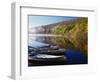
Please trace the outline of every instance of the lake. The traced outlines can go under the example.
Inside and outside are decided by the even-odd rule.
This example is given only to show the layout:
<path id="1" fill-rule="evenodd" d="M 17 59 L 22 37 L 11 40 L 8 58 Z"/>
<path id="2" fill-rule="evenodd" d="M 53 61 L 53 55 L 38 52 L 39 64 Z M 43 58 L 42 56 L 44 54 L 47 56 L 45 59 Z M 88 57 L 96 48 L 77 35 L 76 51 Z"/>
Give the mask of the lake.
<path id="1" fill-rule="evenodd" d="M 81 40 L 71 39 L 70 38 L 63 36 L 59 35 L 43 34 L 37 34 L 35 35 L 29 34 L 28 48 L 29 60 L 28 58 L 29 63 L 28 61 L 29 66 L 36 66 L 51 65 L 64 65 L 79 64 L 86 64 L 88 63 L 87 59 L 88 61 L 87 47 L 87 43 L 85 42 L 79 41 Z"/>

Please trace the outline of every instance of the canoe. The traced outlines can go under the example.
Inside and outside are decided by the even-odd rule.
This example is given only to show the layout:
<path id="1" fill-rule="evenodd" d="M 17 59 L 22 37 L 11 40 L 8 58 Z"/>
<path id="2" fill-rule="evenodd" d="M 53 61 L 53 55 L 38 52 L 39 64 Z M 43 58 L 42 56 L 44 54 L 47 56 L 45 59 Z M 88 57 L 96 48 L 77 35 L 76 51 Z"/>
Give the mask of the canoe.
<path id="1" fill-rule="evenodd" d="M 64 55 L 58 56 L 45 54 L 39 54 L 35 56 L 30 56 L 28 59 L 29 66 L 37 66 L 50 65 L 62 65 L 66 63 L 66 57 Z"/>

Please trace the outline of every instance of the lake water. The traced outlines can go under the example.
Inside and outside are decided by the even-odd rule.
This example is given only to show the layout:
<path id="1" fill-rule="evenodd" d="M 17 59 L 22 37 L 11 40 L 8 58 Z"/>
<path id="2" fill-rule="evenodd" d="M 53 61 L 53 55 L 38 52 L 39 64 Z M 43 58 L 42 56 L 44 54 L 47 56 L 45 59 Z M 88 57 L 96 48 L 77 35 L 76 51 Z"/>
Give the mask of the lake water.
<path id="1" fill-rule="evenodd" d="M 78 40 L 69 39 L 65 37 L 61 36 L 54 35 L 56 36 L 50 35 L 29 35 L 29 41 L 28 46 L 30 46 L 34 48 L 38 48 L 36 49 L 40 48 L 44 48 L 45 47 L 46 48 L 47 47 L 47 50 L 50 50 L 50 47 L 49 49 L 48 46 L 51 47 L 53 44 L 54 48 L 56 46 L 58 46 L 59 50 L 62 49 L 66 50 L 65 53 L 64 53 L 60 55 L 64 55 L 66 59 L 67 60 L 63 62 L 67 62 L 63 64 L 87 64 L 88 62 L 87 63 L 88 59 L 87 48 L 87 43 L 83 42 L 81 42 Z M 55 55 L 54 53 L 53 55 Z"/>

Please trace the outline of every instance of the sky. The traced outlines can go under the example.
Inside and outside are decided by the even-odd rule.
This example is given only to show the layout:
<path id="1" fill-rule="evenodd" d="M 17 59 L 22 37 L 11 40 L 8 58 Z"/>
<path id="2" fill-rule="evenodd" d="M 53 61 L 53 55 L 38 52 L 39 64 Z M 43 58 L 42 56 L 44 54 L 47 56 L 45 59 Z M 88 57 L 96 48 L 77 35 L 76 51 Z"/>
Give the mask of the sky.
<path id="1" fill-rule="evenodd" d="M 36 15 L 31 15 L 28 17 L 29 21 L 29 28 L 32 28 L 37 27 L 43 25 L 51 24 L 63 21 L 71 20 L 76 18 L 76 17 L 62 16 L 50 16 Z"/>

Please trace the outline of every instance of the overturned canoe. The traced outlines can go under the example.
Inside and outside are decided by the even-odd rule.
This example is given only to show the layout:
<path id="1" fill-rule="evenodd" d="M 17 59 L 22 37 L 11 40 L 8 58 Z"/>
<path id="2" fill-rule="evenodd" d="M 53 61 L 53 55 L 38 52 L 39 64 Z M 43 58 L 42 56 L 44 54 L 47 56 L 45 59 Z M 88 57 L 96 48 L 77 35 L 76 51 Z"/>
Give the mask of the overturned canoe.
<path id="1" fill-rule="evenodd" d="M 30 56 L 28 60 L 29 64 L 29 66 L 37 66 L 50 65 L 57 65 L 60 64 L 58 65 L 62 64 L 61 65 L 66 63 L 66 57 L 63 55 L 59 56 L 51 55 L 43 54 L 39 54 L 35 56 Z"/>

